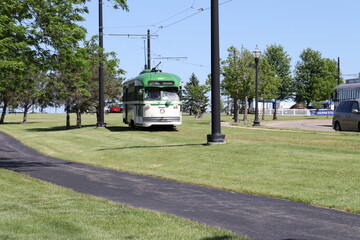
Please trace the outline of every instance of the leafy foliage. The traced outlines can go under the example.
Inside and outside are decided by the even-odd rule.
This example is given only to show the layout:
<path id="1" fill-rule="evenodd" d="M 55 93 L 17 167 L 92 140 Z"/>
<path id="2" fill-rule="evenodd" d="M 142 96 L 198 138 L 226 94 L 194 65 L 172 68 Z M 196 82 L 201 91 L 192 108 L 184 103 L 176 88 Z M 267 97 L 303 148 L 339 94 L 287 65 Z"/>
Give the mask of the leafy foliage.
<path id="1" fill-rule="evenodd" d="M 337 84 L 337 68 L 336 61 L 328 59 L 322 57 L 321 53 L 308 48 L 303 51 L 300 56 L 300 61 L 297 62 L 295 69 L 295 73 L 294 84 L 296 95 L 295 100 L 299 103 L 305 103 L 308 107 L 311 102 L 323 101 L 330 98 L 333 89 Z"/>
<path id="2" fill-rule="evenodd" d="M 190 115 L 194 114 L 196 116 L 201 117 L 204 112 L 205 114 L 209 101 L 209 99 L 206 94 L 210 91 L 210 89 L 208 85 L 202 85 L 200 84 L 198 79 L 194 73 L 193 72 L 187 84 L 186 82 L 183 100 L 183 111 L 185 112 L 189 112 Z"/>
<path id="3" fill-rule="evenodd" d="M 228 49 L 229 54 L 227 60 L 222 62 L 222 74 L 224 78 L 222 82 L 222 88 L 226 90 L 232 98 L 237 99 L 241 99 L 245 103 L 244 116 L 244 121 L 247 121 L 247 103 L 249 98 L 253 98 L 255 93 L 254 89 L 255 85 L 255 78 L 254 59 L 250 51 L 242 47 L 240 52 L 233 46 Z M 237 119 L 234 120 L 237 121 Z"/>
<path id="4" fill-rule="evenodd" d="M 281 82 L 278 86 L 278 90 L 276 95 L 273 95 L 273 98 L 282 100 L 286 99 L 292 95 L 292 91 L 291 86 L 292 88 L 291 65 L 291 59 L 287 53 L 281 45 L 272 44 L 274 45 L 267 46 L 263 54 L 263 59 L 267 61 L 271 67 L 274 72 L 276 77 L 280 78 Z"/>
<path id="5" fill-rule="evenodd" d="M 15 0 L 7 0 L 0 3 L 0 103 L 3 107 L 0 123 L 4 122 L 6 111 L 9 104 L 13 107 L 24 106 L 24 123 L 26 119 L 26 114 L 29 107 L 38 102 L 41 106 L 66 104 L 68 110 L 72 108 L 79 112 L 84 111 L 86 105 L 93 105 L 89 101 L 96 95 L 97 89 L 89 88 L 90 79 L 95 80 L 91 75 L 97 72 L 92 69 L 99 65 L 99 57 L 94 58 L 94 54 L 98 54 L 102 51 L 79 46 L 85 40 L 86 30 L 77 23 L 84 20 L 82 13 L 87 13 L 86 0 L 25 0 L 21 1 Z M 124 71 L 116 70 L 118 61 L 114 58 L 106 63 L 109 77 Z M 126 0 L 111 0 L 115 8 L 121 8 L 128 11 Z M 112 96 L 118 94 L 119 87 L 113 85 L 111 91 L 118 90 Z"/>

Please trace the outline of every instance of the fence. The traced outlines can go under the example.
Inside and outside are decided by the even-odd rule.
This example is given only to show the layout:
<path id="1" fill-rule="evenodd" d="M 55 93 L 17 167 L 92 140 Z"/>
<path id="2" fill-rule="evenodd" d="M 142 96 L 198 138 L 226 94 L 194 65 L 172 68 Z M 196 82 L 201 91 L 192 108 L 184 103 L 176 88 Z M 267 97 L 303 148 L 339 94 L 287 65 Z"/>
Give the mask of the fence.
<path id="1" fill-rule="evenodd" d="M 333 110 L 321 109 L 317 110 L 313 109 L 277 109 L 276 114 L 279 115 L 286 115 L 291 116 L 289 115 L 298 116 L 331 116 L 335 113 L 334 112 Z M 265 115 L 272 115 L 274 114 L 274 110 L 272 109 L 265 109 Z M 259 109 L 259 114 L 262 114 L 262 109 Z"/>

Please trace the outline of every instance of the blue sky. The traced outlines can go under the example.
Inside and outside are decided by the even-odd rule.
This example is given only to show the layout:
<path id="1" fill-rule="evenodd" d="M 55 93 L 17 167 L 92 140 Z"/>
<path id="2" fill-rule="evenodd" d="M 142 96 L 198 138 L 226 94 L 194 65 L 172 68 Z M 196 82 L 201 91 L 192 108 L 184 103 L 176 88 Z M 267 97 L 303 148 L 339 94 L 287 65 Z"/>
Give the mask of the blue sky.
<path id="1" fill-rule="evenodd" d="M 360 72 L 360 62 L 359 58 L 360 48 L 359 42 L 360 36 L 358 10 L 360 6 L 360 0 L 260 0 L 254 1 L 230 0 L 219 0 L 220 4 L 220 58 L 227 59 L 227 49 L 232 45 L 239 49 L 242 45 L 253 52 L 257 44 L 262 51 L 270 44 L 281 44 L 291 57 L 294 67 L 302 50 L 310 48 L 321 52 L 323 57 L 334 59 L 340 57 L 342 74 L 356 74 Z M 160 69 L 179 75 L 186 83 L 193 71 L 201 82 L 205 81 L 211 70 L 210 47 L 210 0 L 176 0 L 128 1 L 130 11 L 114 10 L 110 2 L 103 0 L 104 28 L 104 46 L 107 51 L 115 51 L 120 61 L 120 67 L 127 71 L 126 78 L 135 77 L 143 68 L 145 63 L 144 54 L 144 39 L 112 36 L 106 34 L 146 34 L 148 28 L 152 34 L 157 33 L 158 37 L 151 40 L 152 67 L 161 61 Z M 87 28 L 89 36 L 98 34 L 98 0 L 92 0 L 88 4 L 90 14 L 86 15 L 86 21 L 82 24 Z M 187 57 L 187 59 L 175 60 L 153 59 L 157 57 Z M 350 78 L 355 76 L 344 76 L 344 78 Z"/>

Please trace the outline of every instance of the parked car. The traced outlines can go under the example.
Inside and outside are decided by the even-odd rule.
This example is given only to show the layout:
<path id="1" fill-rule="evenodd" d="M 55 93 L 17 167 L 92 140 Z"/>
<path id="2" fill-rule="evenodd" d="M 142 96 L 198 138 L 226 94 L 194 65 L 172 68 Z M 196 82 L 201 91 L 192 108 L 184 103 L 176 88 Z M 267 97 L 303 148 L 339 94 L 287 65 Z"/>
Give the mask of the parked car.
<path id="1" fill-rule="evenodd" d="M 121 113 L 122 112 L 122 108 L 120 106 L 118 107 L 110 107 L 109 110 L 110 113 Z"/>
<path id="2" fill-rule="evenodd" d="M 344 100 L 346 101 L 341 101 L 335 110 L 333 118 L 332 125 L 333 129 L 337 131 L 360 131 L 360 100 Z"/>

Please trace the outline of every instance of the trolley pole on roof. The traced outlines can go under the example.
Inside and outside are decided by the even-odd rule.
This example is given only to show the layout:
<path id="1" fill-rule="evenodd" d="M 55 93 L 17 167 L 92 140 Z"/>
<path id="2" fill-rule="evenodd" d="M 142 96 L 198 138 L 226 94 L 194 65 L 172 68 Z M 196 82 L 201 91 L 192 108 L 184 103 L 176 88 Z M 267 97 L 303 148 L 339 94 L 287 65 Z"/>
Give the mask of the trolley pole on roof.
<path id="1" fill-rule="evenodd" d="M 208 144 L 220 143 L 224 143 L 225 135 L 221 134 L 220 109 L 220 67 L 219 44 L 219 19 L 218 0 L 211 0 L 211 98 L 211 102 L 212 106 L 211 107 L 212 133 L 207 136 L 207 140 Z"/>
<path id="2" fill-rule="evenodd" d="M 100 54 L 99 59 L 100 57 L 99 72 L 99 101 L 98 118 L 97 127 L 99 128 L 103 128 L 105 127 L 104 118 L 104 79 L 103 58 L 103 19 L 102 12 L 103 14 L 102 5 L 102 0 L 99 0 L 99 40 Z"/>

